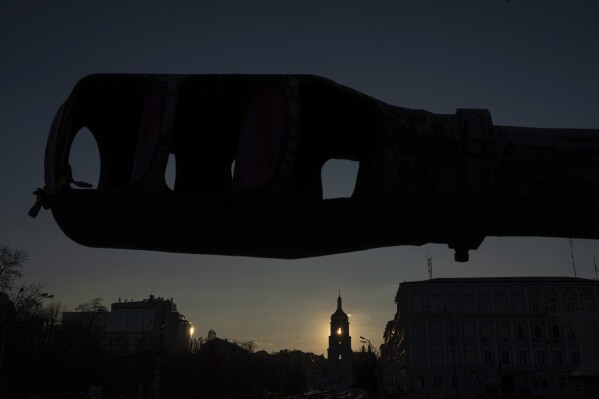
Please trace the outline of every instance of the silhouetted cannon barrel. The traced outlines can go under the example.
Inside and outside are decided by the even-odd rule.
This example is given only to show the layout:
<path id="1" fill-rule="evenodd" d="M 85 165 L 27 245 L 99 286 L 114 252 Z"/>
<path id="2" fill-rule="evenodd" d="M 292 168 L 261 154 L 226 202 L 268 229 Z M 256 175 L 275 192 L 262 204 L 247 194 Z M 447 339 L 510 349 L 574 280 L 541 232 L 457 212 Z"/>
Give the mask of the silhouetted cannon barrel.
<path id="1" fill-rule="evenodd" d="M 496 126 L 494 132 L 498 144 L 496 148 L 497 166 L 494 176 L 495 194 L 493 206 L 496 211 L 491 213 L 488 235 L 503 236 L 537 236 L 587 238 L 598 238 L 599 210 L 597 206 L 599 197 L 599 130 L 581 129 L 548 129 Z"/>
<path id="2" fill-rule="evenodd" d="M 460 110 L 450 116 L 392 106 L 323 78 L 306 75 L 92 75 L 81 79 L 55 117 L 46 149 L 44 190 L 38 190 L 38 206 L 50 207 L 58 224 L 68 236 L 82 245 L 195 253 L 286 258 L 301 258 L 387 246 L 445 243 L 456 250 L 456 260 L 467 261 L 469 249 L 476 249 L 486 236 L 532 236 L 598 238 L 599 160 L 599 130 L 545 129 L 494 126 L 487 110 Z M 74 186 L 69 159 L 71 144 L 78 131 L 86 126 L 96 139 L 100 155 L 100 176 L 96 189 Z M 331 158 L 354 160 L 360 164 L 353 194 L 348 198 L 322 199 L 321 168 Z M 173 190 L 166 185 L 165 172 L 170 153 L 176 158 L 176 176 Z"/>

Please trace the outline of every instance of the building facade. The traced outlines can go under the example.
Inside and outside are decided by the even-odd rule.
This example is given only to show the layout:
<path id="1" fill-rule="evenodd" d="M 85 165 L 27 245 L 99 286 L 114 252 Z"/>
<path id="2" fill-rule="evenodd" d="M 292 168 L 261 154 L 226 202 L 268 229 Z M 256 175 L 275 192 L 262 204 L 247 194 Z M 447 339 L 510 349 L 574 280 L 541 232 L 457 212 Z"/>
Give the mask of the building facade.
<path id="1" fill-rule="evenodd" d="M 334 389 L 343 389 L 350 388 L 353 381 L 351 338 L 349 328 L 349 322 L 348 315 L 342 310 L 342 300 L 339 293 L 336 311 L 331 315 L 329 343 L 328 351 L 327 376 L 329 385 Z"/>
<path id="2" fill-rule="evenodd" d="M 596 312 L 599 301 L 599 281 L 576 278 L 542 277 L 509 278 L 439 278 L 422 281 L 401 283 L 396 296 L 397 310 L 395 317 L 386 326 L 382 351 L 385 391 L 403 394 L 411 398 L 452 398 L 521 397 L 584 398 L 583 383 L 571 374 L 581 366 L 581 347 L 571 324 L 561 314 L 577 311 Z"/>
<path id="3" fill-rule="evenodd" d="M 116 350 L 132 352 L 150 350 L 155 352 L 184 350 L 188 347 L 191 337 L 191 324 L 177 311 L 177 307 L 172 298 L 170 300 L 150 295 L 148 299 L 137 301 L 121 301 L 111 304 L 111 312 L 63 312 L 63 323 L 81 323 L 87 326 L 110 347 Z"/>

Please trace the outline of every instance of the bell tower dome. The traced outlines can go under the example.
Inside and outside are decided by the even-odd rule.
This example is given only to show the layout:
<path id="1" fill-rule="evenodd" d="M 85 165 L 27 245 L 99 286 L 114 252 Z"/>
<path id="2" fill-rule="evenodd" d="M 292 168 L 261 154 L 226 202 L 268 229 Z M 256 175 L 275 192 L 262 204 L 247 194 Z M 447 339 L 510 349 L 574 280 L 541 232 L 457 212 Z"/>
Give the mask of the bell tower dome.
<path id="1" fill-rule="evenodd" d="M 331 316 L 328 355 L 328 381 L 331 386 L 339 389 L 343 389 L 351 387 L 352 381 L 352 361 L 351 338 L 349 334 L 349 320 L 348 315 L 342 310 L 342 299 L 340 293 L 337 299 L 337 309 Z"/>

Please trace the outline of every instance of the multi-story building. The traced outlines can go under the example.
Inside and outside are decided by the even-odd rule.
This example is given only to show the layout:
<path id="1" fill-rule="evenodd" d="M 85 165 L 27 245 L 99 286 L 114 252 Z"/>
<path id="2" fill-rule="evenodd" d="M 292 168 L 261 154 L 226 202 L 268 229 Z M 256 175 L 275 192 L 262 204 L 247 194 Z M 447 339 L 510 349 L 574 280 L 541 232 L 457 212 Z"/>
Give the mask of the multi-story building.
<path id="1" fill-rule="evenodd" d="M 539 397 L 566 398 L 584 398 L 583 381 L 572 376 L 572 372 L 581 366 L 581 346 L 571 326 L 559 313 L 578 311 L 596 312 L 599 301 L 599 282 L 580 278 L 552 277 L 507 277 L 503 278 L 439 278 L 422 281 L 401 283 L 396 296 L 397 314 L 386 326 L 382 351 L 385 389 L 412 398 L 461 398 L 508 397 L 532 395 Z"/>
<path id="2" fill-rule="evenodd" d="M 177 311 L 177 307 L 172 298 L 168 300 L 150 295 L 149 298 L 141 301 L 120 302 L 111 304 L 110 320 L 107 326 L 107 333 L 113 337 L 118 337 L 131 346 L 139 345 L 144 346 L 150 344 L 169 350 L 184 349 L 189 342 L 191 324 Z"/>
<path id="3" fill-rule="evenodd" d="M 177 307 L 172 298 L 170 300 L 150 295 L 148 299 L 137 301 L 121 301 L 111 304 L 111 312 L 63 312 L 63 323 L 82 323 L 93 329 L 96 334 L 102 338 L 108 346 L 132 352 L 151 349 L 153 351 L 164 350 L 168 351 L 185 349 L 189 343 L 192 332 L 190 322 L 186 320 L 184 316 L 177 311 Z"/>

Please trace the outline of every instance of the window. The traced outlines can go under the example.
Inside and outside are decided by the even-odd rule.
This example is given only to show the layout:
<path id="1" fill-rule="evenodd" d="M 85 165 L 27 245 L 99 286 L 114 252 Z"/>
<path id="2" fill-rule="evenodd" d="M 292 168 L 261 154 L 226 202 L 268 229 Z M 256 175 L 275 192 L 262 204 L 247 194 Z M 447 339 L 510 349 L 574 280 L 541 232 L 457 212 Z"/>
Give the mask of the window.
<path id="1" fill-rule="evenodd" d="M 442 352 L 440 348 L 433 348 L 432 350 L 431 348 L 432 363 L 436 365 L 441 365 L 442 363 Z"/>
<path id="2" fill-rule="evenodd" d="M 419 376 L 415 377 L 417 378 L 417 385 L 421 387 L 424 387 L 425 385 L 425 380 L 424 376 Z"/>
<path id="3" fill-rule="evenodd" d="M 541 326 L 539 325 L 535 325 L 534 328 L 534 337 L 537 339 L 539 339 L 543 337 L 542 330 Z"/>
<path id="4" fill-rule="evenodd" d="M 483 360 L 485 365 L 493 365 L 493 359 L 492 352 L 489 350 L 485 350 L 483 353 Z"/>
<path id="5" fill-rule="evenodd" d="M 485 313 L 486 313 L 490 312 L 490 300 L 488 295 L 479 295 L 478 298 L 479 311 Z"/>
<path id="6" fill-rule="evenodd" d="M 420 322 L 414 324 L 414 337 L 417 338 L 425 338 L 425 331 L 424 324 Z"/>
<path id="7" fill-rule="evenodd" d="M 562 377 L 561 377 L 559 378 L 558 379 L 558 389 L 561 390 L 566 390 L 566 379 Z"/>
<path id="8" fill-rule="evenodd" d="M 495 310 L 498 312 L 502 313 L 507 312 L 507 299 L 505 295 L 496 295 L 495 298 Z"/>
<path id="9" fill-rule="evenodd" d="M 422 348 L 416 348 L 415 353 L 415 362 L 416 364 L 423 365 L 425 362 L 425 350 Z"/>
<path id="10" fill-rule="evenodd" d="M 473 322 L 465 322 L 464 325 L 464 330 L 465 338 L 474 338 L 475 336 L 475 327 Z"/>
<path id="11" fill-rule="evenodd" d="M 449 323 L 447 327 L 448 332 L 448 336 L 451 338 L 456 338 L 457 336 L 457 328 L 456 324 L 452 322 L 453 323 Z"/>
<path id="12" fill-rule="evenodd" d="M 536 354 L 536 361 L 537 365 L 542 366 L 544 366 L 546 362 L 545 359 L 545 352 L 541 351 L 537 351 Z"/>
<path id="13" fill-rule="evenodd" d="M 525 309 L 524 303 L 525 303 L 524 299 L 521 295 L 517 295 L 512 298 L 512 304 L 514 313 L 515 312 L 523 312 Z"/>
<path id="14" fill-rule="evenodd" d="M 462 310 L 467 313 L 470 313 L 474 311 L 473 307 L 473 303 L 474 303 L 472 295 L 468 294 L 464 295 L 463 294 L 461 299 L 462 299 L 461 303 L 462 307 Z"/>
<path id="15" fill-rule="evenodd" d="M 440 323 L 438 322 L 431 322 L 430 327 L 430 334 L 431 338 L 440 338 L 441 336 L 441 330 Z"/>
<path id="16" fill-rule="evenodd" d="M 497 325 L 498 335 L 500 339 L 504 339 L 505 340 L 510 338 L 509 329 L 509 324 L 506 322 L 498 322 Z"/>
<path id="17" fill-rule="evenodd" d="M 440 310 L 439 299 L 440 298 L 436 295 L 431 295 L 429 298 L 429 310 L 433 312 L 436 312 Z"/>
<path id="18" fill-rule="evenodd" d="M 423 300 L 421 296 L 420 295 L 416 295 L 412 297 L 412 310 L 415 312 L 422 312 L 423 310 Z"/>
<path id="19" fill-rule="evenodd" d="M 433 379 L 433 383 L 434 387 L 439 388 L 443 387 L 442 386 L 442 377 L 440 376 L 434 376 Z"/>
<path id="20" fill-rule="evenodd" d="M 540 376 L 539 379 L 539 386 L 543 389 L 548 389 L 548 384 L 547 377 L 545 376 Z"/>
<path id="21" fill-rule="evenodd" d="M 484 339 L 491 339 L 492 337 L 492 326 L 490 323 L 486 322 L 482 323 L 481 324 L 481 337 Z"/>
<path id="22" fill-rule="evenodd" d="M 509 365 L 510 363 L 510 355 L 509 351 L 505 350 L 502 350 L 501 353 L 501 363 L 505 365 Z"/>
<path id="23" fill-rule="evenodd" d="M 455 296 L 453 295 L 449 295 L 445 297 L 445 311 L 452 313 L 455 312 L 455 301 L 456 303 Z"/>
<path id="24" fill-rule="evenodd" d="M 571 325 L 564 325 L 563 328 L 563 334 L 564 338 L 568 338 L 567 339 L 572 341 L 576 339 L 575 335 L 572 329 Z"/>
<path id="25" fill-rule="evenodd" d="M 558 325 L 553 325 L 552 328 L 552 334 L 553 338 L 560 338 L 561 334 L 560 335 L 560 330 Z"/>
<path id="26" fill-rule="evenodd" d="M 455 365 L 460 363 L 461 361 L 460 356 L 460 352 L 459 352 L 457 347 L 452 344 L 448 349 L 447 353 L 448 357 L 448 364 L 455 366 Z"/>
<path id="27" fill-rule="evenodd" d="M 459 385 L 459 381 L 457 376 L 455 375 L 453 375 L 452 378 L 452 387 L 458 387 Z"/>
<path id="28" fill-rule="evenodd" d="M 528 363 L 528 352 L 524 350 L 520 350 L 522 351 L 519 351 L 519 364 L 523 365 L 527 365 Z"/>
<path id="29" fill-rule="evenodd" d="M 576 351 L 572 352 L 572 357 L 574 366 L 579 367 L 580 365 L 580 353 L 579 351 Z"/>
<path id="30" fill-rule="evenodd" d="M 566 310 L 568 311 L 572 311 L 576 310 L 575 301 L 574 297 L 570 296 L 569 295 L 566 299 Z"/>
<path id="31" fill-rule="evenodd" d="M 563 355 L 561 351 L 555 351 L 554 354 L 554 362 L 557 368 L 558 367 L 562 367 L 564 366 L 564 362 Z"/>
<path id="32" fill-rule="evenodd" d="M 591 306 L 592 302 L 591 298 L 589 297 L 582 297 L 581 300 L 581 309 L 584 310 L 593 310 L 594 306 Z"/>
<path id="33" fill-rule="evenodd" d="M 557 298 L 555 297 L 549 297 L 548 300 L 547 306 L 547 310 L 550 312 L 556 312 L 557 310 Z"/>
<path id="34" fill-rule="evenodd" d="M 530 386 L 529 378 L 525 376 L 522 379 L 522 389 L 524 390 L 528 390 Z"/>
<path id="35" fill-rule="evenodd" d="M 539 312 L 540 310 L 540 302 L 538 297 L 532 297 L 531 300 L 531 308 L 533 312 Z"/>
<path id="36" fill-rule="evenodd" d="M 465 351 L 465 360 L 466 364 L 471 365 L 476 365 L 478 362 L 478 357 L 477 348 L 475 347 L 467 347 Z"/>
<path id="37" fill-rule="evenodd" d="M 525 330 L 523 325 L 518 325 L 517 328 L 517 337 L 520 338 L 525 338 Z"/>

